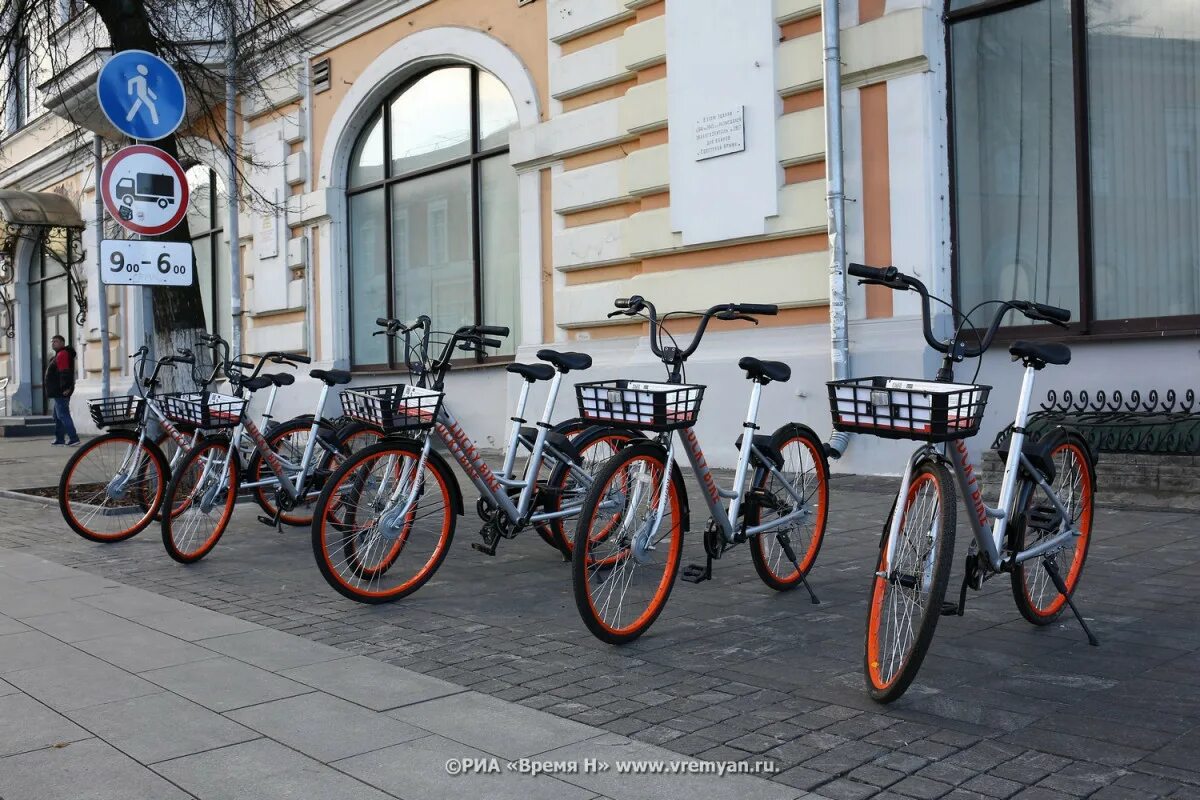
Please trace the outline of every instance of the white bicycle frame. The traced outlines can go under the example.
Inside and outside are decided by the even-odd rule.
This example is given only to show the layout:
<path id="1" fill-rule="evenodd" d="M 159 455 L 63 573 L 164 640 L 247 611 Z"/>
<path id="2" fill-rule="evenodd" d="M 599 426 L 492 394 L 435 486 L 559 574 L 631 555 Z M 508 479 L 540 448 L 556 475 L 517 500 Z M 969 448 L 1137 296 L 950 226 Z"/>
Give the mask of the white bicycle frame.
<path id="1" fill-rule="evenodd" d="M 1063 546 L 1069 540 L 1082 534 L 1070 525 L 1071 516 L 1045 479 L 1023 453 L 1030 401 L 1034 389 L 1035 369 L 1026 365 L 1000 489 L 998 507 L 992 508 L 983 502 L 983 488 L 979 478 L 980 471 L 964 439 L 955 441 L 954 456 L 950 458 L 949 443 L 922 446 L 915 451 L 906 464 L 896 504 L 897 512 L 892 514 L 886 546 L 886 569 L 876 574 L 886 579 L 894 559 L 900 527 L 906 506 L 914 469 L 921 460 L 931 453 L 952 464 L 958 487 L 964 498 L 970 498 L 972 509 L 969 519 L 980 551 L 985 554 L 989 567 L 994 571 L 1038 557 Z M 1058 534 L 1016 554 L 1004 555 L 1004 544 L 1007 527 L 1015 512 L 1016 490 L 1023 465 L 1026 479 L 1033 480 L 1059 512 L 1065 529 Z"/>

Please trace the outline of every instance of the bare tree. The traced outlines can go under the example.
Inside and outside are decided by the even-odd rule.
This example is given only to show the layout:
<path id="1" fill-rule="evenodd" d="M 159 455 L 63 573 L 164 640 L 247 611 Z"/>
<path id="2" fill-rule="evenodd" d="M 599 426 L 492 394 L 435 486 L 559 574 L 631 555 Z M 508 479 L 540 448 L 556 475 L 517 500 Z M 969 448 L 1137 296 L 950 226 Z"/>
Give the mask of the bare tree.
<path id="1" fill-rule="evenodd" d="M 190 131 L 228 153 L 225 94 L 229 63 L 234 65 L 235 90 L 240 98 L 266 98 L 270 78 L 297 66 L 306 48 L 292 20 L 302 5 L 284 0 L 0 0 L 0 54 L 6 58 L 0 82 L 0 116 L 7 121 L 16 102 L 28 103 L 29 87 L 17 83 L 34 71 L 47 79 L 68 69 L 79 56 L 100 48 L 117 52 L 134 49 L 155 53 L 177 69 L 188 93 Z M 207 329 L 198 277 L 187 287 L 155 287 L 153 294 L 154 337 L 157 353 L 170 353 L 181 347 L 195 349 L 196 336 Z M 253 180 L 246 180 L 258 170 L 275 166 L 240 147 L 234 164 L 243 204 L 263 213 L 277 213 L 276 201 L 259 192 Z M 189 152 L 188 139 L 173 135 L 152 143 L 186 165 L 203 161 L 198 153 Z M 186 217 L 180 225 L 158 239 L 187 243 L 192 237 Z M 226 33 L 232 29 L 237 45 L 230 53 Z"/>

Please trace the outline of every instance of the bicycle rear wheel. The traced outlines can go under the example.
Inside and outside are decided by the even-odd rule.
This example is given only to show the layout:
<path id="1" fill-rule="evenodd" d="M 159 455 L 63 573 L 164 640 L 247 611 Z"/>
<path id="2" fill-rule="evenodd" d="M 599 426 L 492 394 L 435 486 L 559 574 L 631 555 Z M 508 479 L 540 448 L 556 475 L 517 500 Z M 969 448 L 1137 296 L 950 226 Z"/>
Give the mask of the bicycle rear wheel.
<path id="1" fill-rule="evenodd" d="M 239 485 L 239 461 L 236 453 L 230 453 L 230 440 L 217 436 L 202 438 L 188 453 L 171 479 L 164 500 L 164 506 L 173 511 L 162 515 L 161 530 L 165 549 L 172 558 L 182 563 L 193 563 L 201 559 L 214 548 L 230 522 L 236 502 Z"/>
<path id="2" fill-rule="evenodd" d="M 659 444 L 647 442 L 628 445 L 598 470 L 578 518 L 572 562 L 574 596 L 581 618 L 593 635 L 608 644 L 625 644 L 644 634 L 661 613 L 673 588 L 680 563 L 684 531 L 684 503 L 677 469 L 667 474 L 664 451 Z M 664 480 L 668 482 L 665 499 L 660 508 Z M 654 525 L 661 507 L 661 521 Z"/>
<path id="3" fill-rule="evenodd" d="M 889 703 L 902 696 L 918 672 L 937 625 L 951 569 L 955 531 L 956 495 L 950 474 L 942 464 L 927 458 L 915 467 L 903 507 L 892 564 L 887 563 L 887 532 L 891 523 L 891 514 L 886 524 L 876 575 L 873 579 L 868 614 L 864 667 L 869 693 L 878 702 Z"/>
<path id="4" fill-rule="evenodd" d="M 612 457 L 628 442 L 640 436 L 626 429 L 595 427 L 576 436 L 573 441 L 580 455 L 580 465 L 558 464 L 554 469 L 546 485 L 546 500 L 542 508 L 548 513 L 560 512 L 564 507 L 580 504 L 586 496 L 589 484 L 583 480 L 581 474 L 594 477 L 601 466 Z M 543 538 L 558 547 L 569 560 L 574 550 L 574 537 L 566 528 L 569 518 L 559 518 L 538 526 L 548 528 L 548 535 L 543 533 Z"/>
<path id="5" fill-rule="evenodd" d="M 166 464 L 158 448 L 129 431 L 116 431 L 96 438 L 84 445 L 68 459 L 59 481 L 58 496 L 60 510 L 69 527 L 80 536 L 93 542 L 110 543 L 128 539 L 145 529 L 155 517 L 161 505 L 169 476 Z"/>
<path id="6" fill-rule="evenodd" d="M 422 443 L 400 440 L 388 440 L 366 448 L 347 459 L 328 481 L 316 505 L 312 526 L 312 546 L 317 565 L 328 584 L 347 598 L 366 603 L 380 603 L 399 599 L 417 590 L 433 576 L 450 549 L 456 522 L 453 477 L 441 461 L 433 455 L 421 465 Z"/>
<path id="7" fill-rule="evenodd" d="M 780 476 L 760 467 L 755 485 L 759 497 L 747 506 L 746 525 L 751 528 L 801 511 L 803 515 L 787 525 L 754 536 L 750 541 L 752 561 L 759 576 L 767 586 L 779 591 L 793 590 L 812 569 L 823 542 L 828 514 L 829 490 L 829 470 L 823 445 L 812 430 L 802 425 L 792 424 L 781 427 L 771 439 L 783 458 Z M 788 558 L 780 537 L 785 537 L 796 558 L 799 568 Z M 804 498 L 798 502 L 792 491 Z"/>
<path id="8" fill-rule="evenodd" d="M 1050 458 L 1056 470 L 1051 489 L 1071 517 L 1066 521 L 1036 485 L 1030 486 L 1028 499 L 1019 523 L 1013 527 L 1010 541 L 1014 554 L 1059 534 L 1065 522 L 1081 534 L 1061 549 L 1016 565 L 1010 576 L 1014 600 L 1023 617 L 1032 624 L 1041 626 L 1053 623 L 1065 609 L 1067 597 L 1059 593 L 1042 563 L 1049 562 L 1057 569 L 1071 596 L 1079 584 L 1090 544 L 1095 477 L 1087 446 L 1077 435 L 1067 434 L 1050 449 Z"/>

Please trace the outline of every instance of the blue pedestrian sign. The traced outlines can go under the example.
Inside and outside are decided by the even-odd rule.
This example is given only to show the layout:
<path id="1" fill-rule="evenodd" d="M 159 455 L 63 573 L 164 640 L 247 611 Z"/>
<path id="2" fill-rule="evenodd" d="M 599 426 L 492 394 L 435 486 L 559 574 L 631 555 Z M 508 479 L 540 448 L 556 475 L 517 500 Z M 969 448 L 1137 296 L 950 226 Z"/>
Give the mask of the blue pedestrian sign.
<path id="1" fill-rule="evenodd" d="M 142 50 L 127 50 L 114 55 L 104 63 L 97 79 L 97 94 L 102 111 L 111 123 L 122 133 L 136 140 L 153 141 L 167 137 L 176 130 L 183 120 L 186 106 L 186 98 L 182 82 L 173 68 L 156 55 Z"/>

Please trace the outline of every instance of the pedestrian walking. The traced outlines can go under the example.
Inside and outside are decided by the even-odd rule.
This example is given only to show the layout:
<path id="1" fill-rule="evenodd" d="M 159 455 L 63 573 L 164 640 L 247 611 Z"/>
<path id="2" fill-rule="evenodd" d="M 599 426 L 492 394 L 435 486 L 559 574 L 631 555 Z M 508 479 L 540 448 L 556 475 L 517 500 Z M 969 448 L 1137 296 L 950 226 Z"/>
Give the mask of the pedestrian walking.
<path id="1" fill-rule="evenodd" d="M 80 441 L 70 413 L 70 399 L 75 387 L 75 349 L 69 346 L 61 335 L 52 336 L 51 345 L 55 353 L 47 366 L 44 383 L 46 394 L 54 402 L 53 415 L 55 422 L 55 439 L 52 444 L 56 446 L 71 446 L 78 445 Z"/>

